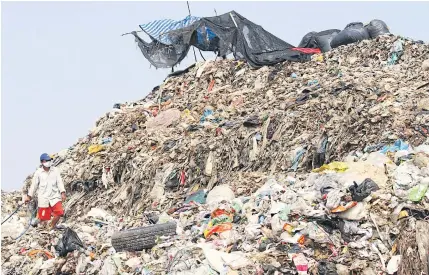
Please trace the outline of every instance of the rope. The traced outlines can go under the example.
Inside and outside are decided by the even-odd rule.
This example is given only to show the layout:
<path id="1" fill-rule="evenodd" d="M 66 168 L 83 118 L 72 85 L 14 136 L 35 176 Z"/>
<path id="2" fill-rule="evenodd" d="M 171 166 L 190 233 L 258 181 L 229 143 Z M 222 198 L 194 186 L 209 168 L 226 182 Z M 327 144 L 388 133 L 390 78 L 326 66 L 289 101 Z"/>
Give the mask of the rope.
<path id="1" fill-rule="evenodd" d="M 134 32 L 139 33 L 140 32 L 144 32 L 141 30 L 139 31 L 135 31 L 127 33 L 122 34 L 121 36 L 129 35 L 133 33 Z"/>
<path id="2" fill-rule="evenodd" d="M 23 204 L 19 204 L 15 211 L 4 220 L 1 224 L 2 225 L 8 220 L 19 210 L 22 205 Z"/>
<path id="3" fill-rule="evenodd" d="M 29 211 L 30 213 L 30 217 L 28 225 L 26 229 L 16 238 L 15 237 L 15 241 L 16 241 L 26 234 L 26 233 L 30 227 L 32 223 L 33 219 L 34 216 L 35 218 L 37 211 L 37 205 L 34 205 L 34 209 L 33 211 Z"/>
<path id="4" fill-rule="evenodd" d="M 32 216 L 29 221 L 29 223 L 26 229 L 16 238 L 15 237 L 15 241 L 16 241 L 22 237 L 27 232 L 31 225 L 32 220 Z"/>
<path id="5" fill-rule="evenodd" d="M 199 50 L 199 52 L 203 60 L 206 61 L 206 60 L 202 54 L 201 50 Z"/>
<path id="6" fill-rule="evenodd" d="M 34 208 L 36 209 L 32 212 L 30 212 L 30 218 L 29 223 L 26 229 L 16 238 L 14 239 L 16 240 L 20 239 L 28 230 L 30 228 L 33 218 L 33 217 L 37 210 L 37 208 Z M 0 224 L 2 224 L 4 223 L 9 219 L 21 208 L 22 204 L 19 204 L 16 210 L 7 218 Z"/>

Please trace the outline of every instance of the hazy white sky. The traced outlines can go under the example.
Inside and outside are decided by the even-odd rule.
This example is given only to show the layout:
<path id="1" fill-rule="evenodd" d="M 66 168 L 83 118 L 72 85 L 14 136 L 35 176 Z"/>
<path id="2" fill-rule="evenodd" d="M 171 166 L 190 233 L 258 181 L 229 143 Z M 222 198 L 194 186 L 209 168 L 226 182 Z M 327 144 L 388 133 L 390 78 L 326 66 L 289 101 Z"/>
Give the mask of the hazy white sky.
<path id="1" fill-rule="evenodd" d="M 93 127 L 96 119 L 111 109 L 114 103 L 137 100 L 145 96 L 154 86 L 159 85 L 168 73 L 169 69 L 159 70 L 151 68 L 135 44 L 132 36 L 119 36 L 123 33 L 139 29 L 138 25 L 158 19 L 183 19 L 188 13 L 186 2 L 2 2 L 2 20 L 1 25 L 2 57 L 1 88 L 2 97 L 1 144 L 1 185 L 4 190 L 20 189 L 23 181 L 38 166 L 40 154 L 44 152 L 53 153 L 70 146 Z M 334 28 L 343 29 L 347 23 L 356 21 L 367 22 L 375 18 L 385 20 L 393 33 L 420 40 L 429 41 L 429 16 L 429 2 L 190 2 L 192 14 L 196 16 L 213 16 L 215 8 L 218 14 L 234 10 L 289 43 L 297 45 L 304 34 L 310 31 L 318 31 Z M 190 57 L 183 62 L 183 67 L 192 63 L 194 58 L 191 50 Z"/>

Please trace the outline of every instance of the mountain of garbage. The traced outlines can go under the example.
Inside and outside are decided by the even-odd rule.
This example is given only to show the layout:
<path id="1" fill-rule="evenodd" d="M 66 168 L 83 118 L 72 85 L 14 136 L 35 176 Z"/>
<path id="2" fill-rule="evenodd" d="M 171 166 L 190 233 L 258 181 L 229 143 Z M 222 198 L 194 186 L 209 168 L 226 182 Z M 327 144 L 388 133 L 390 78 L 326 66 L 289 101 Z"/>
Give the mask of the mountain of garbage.
<path id="1" fill-rule="evenodd" d="M 429 45 L 394 35 L 380 35 L 374 39 L 341 46 L 323 53 L 312 55 L 311 61 L 303 63 L 287 61 L 255 70 L 244 61 L 222 60 L 201 62 L 170 76 L 146 97 L 138 102 L 118 104 L 98 120 L 90 133 L 68 148 L 54 155 L 55 166 L 60 169 L 66 188 L 65 216 L 61 221 L 68 230 L 49 232 L 38 226 L 34 213 L 36 202 L 23 206 L 8 220 L 2 224 L 2 274 L 350 274 L 428 274 L 429 256 L 429 78 Z M 22 192 L 2 193 L 2 222 L 19 206 Z M 23 192 L 29 188 L 31 174 L 24 183 Z"/>

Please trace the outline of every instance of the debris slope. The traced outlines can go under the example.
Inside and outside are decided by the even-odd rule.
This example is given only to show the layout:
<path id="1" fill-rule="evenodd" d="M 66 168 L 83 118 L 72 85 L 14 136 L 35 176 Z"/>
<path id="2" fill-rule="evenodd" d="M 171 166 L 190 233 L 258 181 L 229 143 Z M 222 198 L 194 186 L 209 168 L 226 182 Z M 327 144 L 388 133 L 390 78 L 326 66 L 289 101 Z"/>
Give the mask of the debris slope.
<path id="1" fill-rule="evenodd" d="M 61 231 L 44 235 L 43 229 L 30 227 L 20 239 L 14 240 L 28 225 L 30 210 L 23 209 L 2 226 L 2 271 L 6 274 L 55 274 L 58 270 L 65 274 L 166 274 L 186 274 L 190 270 L 195 274 L 346 274 L 352 271 L 364 274 L 388 273 L 413 274 L 427 273 L 428 239 L 419 246 L 418 241 L 427 231 L 429 166 L 429 45 L 391 35 L 383 35 L 374 39 L 339 47 L 331 51 L 313 56 L 311 61 L 302 63 L 288 62 L 253 70 L 245 62 L 228 60 L 206 61 L 168 78 L 143 99 L 132 103 L 118 104 L 96 122 L 94 129 L 69 148 L 55 154 L 55 164 L 61 171 L 68 195 L 65 224 L 76 231 L 86 246 L 84 251 L 74 251 L 64 258 L 56 255 L 55 246 L 61 236 Z M 148 214 L 158 216 L 155 223 L 176 222 L 178 235 L 159 238 L 152 249 L 136 252 L 116 251 L 110 239 L 115 232 L 151 224 Z M 21 197 L 19 193 L 2 194 L 2 221 L 13 211 Z M 30 175 L 24 183 L 24 193 L 32 180 Z"/>

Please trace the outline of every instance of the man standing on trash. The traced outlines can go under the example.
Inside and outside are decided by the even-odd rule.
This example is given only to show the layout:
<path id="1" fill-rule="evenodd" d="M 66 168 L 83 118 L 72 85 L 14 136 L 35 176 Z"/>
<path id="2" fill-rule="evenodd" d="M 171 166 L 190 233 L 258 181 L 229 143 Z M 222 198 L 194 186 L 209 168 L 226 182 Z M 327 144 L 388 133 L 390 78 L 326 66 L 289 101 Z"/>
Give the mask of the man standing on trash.
<path id="1" fill-rule="evenodd" d="M 59 220 L 64 214 L 64 210 L 62 204 L 66 199 L 65 189 L 59 170 L 55 167 L 51 167 L 52 161 L 51 157 L 45 153 L 40 156 L 41 167 L 35 172 L 25 202 L 28 203 L 33 198 L 37 189 L 38 189 L 38 218 L 43 222 L 49 221 L 52 213 L 54 217 L 51 223 L 51 229 L 61 229 L 57 224 Z"/>

